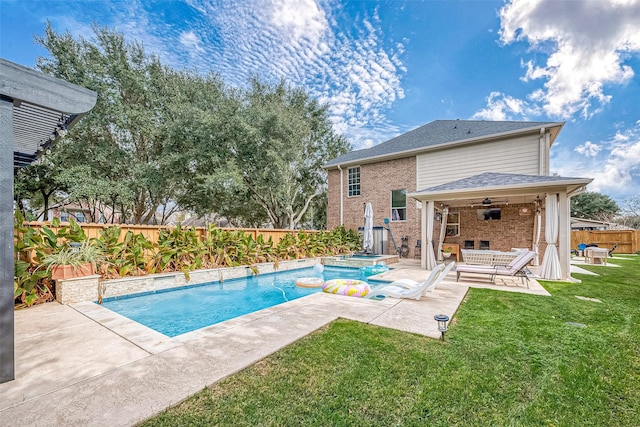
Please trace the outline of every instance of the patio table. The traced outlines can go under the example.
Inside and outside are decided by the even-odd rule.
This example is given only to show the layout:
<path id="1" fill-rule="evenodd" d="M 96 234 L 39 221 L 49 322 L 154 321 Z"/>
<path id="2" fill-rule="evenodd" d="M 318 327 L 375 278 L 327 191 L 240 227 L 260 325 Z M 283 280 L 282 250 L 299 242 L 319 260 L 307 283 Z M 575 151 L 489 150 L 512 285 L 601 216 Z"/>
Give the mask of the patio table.
<path id="1" fill-rule="evenodd" d="M 592 264 L 602 264 L 606 265 L 606 262 L 609 250 L 605 248 L 591 247 L 587 247 L 585 250 L 585 263 Z"/>

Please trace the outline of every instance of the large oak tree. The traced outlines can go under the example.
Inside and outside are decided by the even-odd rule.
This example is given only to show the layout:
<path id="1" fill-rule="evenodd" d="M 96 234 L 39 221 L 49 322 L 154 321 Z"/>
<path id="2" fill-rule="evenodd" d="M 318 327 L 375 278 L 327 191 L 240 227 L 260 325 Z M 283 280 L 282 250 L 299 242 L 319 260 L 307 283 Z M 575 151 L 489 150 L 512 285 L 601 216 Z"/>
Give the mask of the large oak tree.
<path id="1" fill-rule="evenodd" d="M 38 59 L 37 64 L 41 71 L 96 91 L 98 95 L 96 106 L 54 149 L 63 171 L 56 179 L 66 189 L 70 198 L 97 206 L 104 204 L 122 212 L 124 220 L 139 223 L 163 223 L 171 212 L 181 209 L 191 210 L 201 215 L 215 213 L 224 216 L 237 225 L 272 225 L 279 228 L 293 228 L 304 222 L 317 224 L 323 212 L 326 177 L 322 164 L 350 149 L 348 142 L 333 131 L 325 105 L 320 104 L 301 89 L 289 87 L 284 80 L 272 85 L 251 78 L 247 89 L 230 88 L 215 74 L 202 75 L 193 71 L 177 71 L 163 65 L 157 57 L 146 54 L 141 43 L 126 41 L 122 35 L 106 28 L 94 26 L 94 39 L 74 38 L 68 33 L 56 33 L 48 24 L 44 35 L 36 40 L 50 52 L 50 57 Z"/>

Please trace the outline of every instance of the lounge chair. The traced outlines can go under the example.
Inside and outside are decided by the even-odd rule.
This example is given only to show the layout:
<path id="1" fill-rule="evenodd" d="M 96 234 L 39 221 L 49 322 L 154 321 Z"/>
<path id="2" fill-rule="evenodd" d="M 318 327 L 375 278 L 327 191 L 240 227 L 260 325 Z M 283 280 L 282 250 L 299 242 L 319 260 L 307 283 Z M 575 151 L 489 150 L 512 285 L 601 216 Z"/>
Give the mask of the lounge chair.
<path id="1" fill-rule="evenodd" d="M 428 277 L 425 281 L 421 282 L 410 279 L 399 279 L 385 286 L 396 286 L 401 287 L 405 289 L 413 289 L 420 286 L 428 280 Z M 455 262 L 451 262 L 445 266 L 442 270 L 441 275 L 429 286 L 427 286 L 423 292 L 423 295 L 434 290 L 443 278 L 446 277 L 456 264 Z"/>
<path id="2" fill-rule="evenodd" d="M 461 273 L 489 274 L 491 277 L 491 282 L 495 283 L 495 277 L 499 275 L 505 276 L 520 277 L 523 282 L 526 280 L 527 289 L 529 286 L 529 279 L 527 273 L 527 264 L 535 257 L 536 253 L 532 251 L 523 251 L 506 266 L 464 265 L 459 265 L 456 267 L 457 281 L 459 281 Z"/>
<path id="3" fill-rule="evenodd" d="M 419 300 L 425 292 L 433 290 L 453 267 L 454 261 L 448 265 L 440 264 L 434 268 L 425 281 L 421 282 L 417 282 L 407 279 L 402 279 L 372 290 L 366 298 L 375 298 L 380 296 L 398 298 L 407 298 Z"/>

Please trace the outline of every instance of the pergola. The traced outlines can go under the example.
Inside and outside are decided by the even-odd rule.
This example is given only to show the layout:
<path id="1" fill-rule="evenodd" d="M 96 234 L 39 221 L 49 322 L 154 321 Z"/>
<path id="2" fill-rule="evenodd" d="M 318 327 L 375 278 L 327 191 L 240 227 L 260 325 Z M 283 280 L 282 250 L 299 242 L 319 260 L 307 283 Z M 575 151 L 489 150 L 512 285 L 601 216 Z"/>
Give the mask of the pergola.
<path id="1" fill-rule="evenodd" d="M 15 376 L 14 341 L 14 289 L 13 285 L 14 267 L 14 218 L 13 187 L 14 169 L 30 164 L 59 137 L 64 135 L 83 115 L 92 109 L 96 102 L 97 94 L 92 91 L 5 60 L 0 58 L 0 256 L 0 383 L 13 380 Z"/>
<path id="2" fill-rule="evenodd" d="M 570 198 L 582 192 L 592 180 L 591 178 L 578 178 L 554 176 L 541 176 L 495 173 L 485 173 L 407 194 L 422 203 L 422 234 L 421 267 L 430 270 L 437 264 L 434 247 L 438 240 L 433 231 L 436 206 L 454 207 L 459 206 L 468 206 L 473 200 L 494 199 L 507 197 L 512 203 L 534 203 L 540 201 L 545 210 L 545 218 L 540 220 L 545 223 L 545 235 L 542 239 L 548 244 L 542 263 L 542 278 L 556 280 L 568 280 L 570 276 Z M 553 230 L 551 237 L 546 234 L 549 230 Z"/>

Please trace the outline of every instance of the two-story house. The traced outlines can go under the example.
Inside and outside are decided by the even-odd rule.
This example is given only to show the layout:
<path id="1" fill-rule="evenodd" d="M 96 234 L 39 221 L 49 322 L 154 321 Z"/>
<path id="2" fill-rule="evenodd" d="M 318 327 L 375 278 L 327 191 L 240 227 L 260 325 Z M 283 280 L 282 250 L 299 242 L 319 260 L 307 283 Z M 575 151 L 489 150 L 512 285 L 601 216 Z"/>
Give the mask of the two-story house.
<path id="1" fill-rule="evenodd" d="M 543 275 L 547 269 L 545 262 L 553 263 L 547 278 L 569 279 L 570 235 L 570 197 L 581 192 L 592 179 L 586 178 L 570 178 L 550 175 L 549 151 L 565 123 L 558 122 L 437 120 L 368 149 L 353 151 L 332 160 L 325 165 L 328 175 L 328 199 L 327 228 L 343 225 L 350 228 L 362 227 L 365 203 L 371 202 L 374 214 L 374 225 L 384 226 L 383 219 L 388 218 L 388 227 L 394 236 L 409 236 L 410 246 L 420 254 L 423 268 L 432 269 L 443 247 L 448 247 L 458 254 L 461 248 L 486 249 L 507 251 L 513 248 L 528 248 L 537 252 L 540 258 L 547 252 L 547 242 L 556 249 L 556 255 L 546 255 L 543 261 Z"/>

